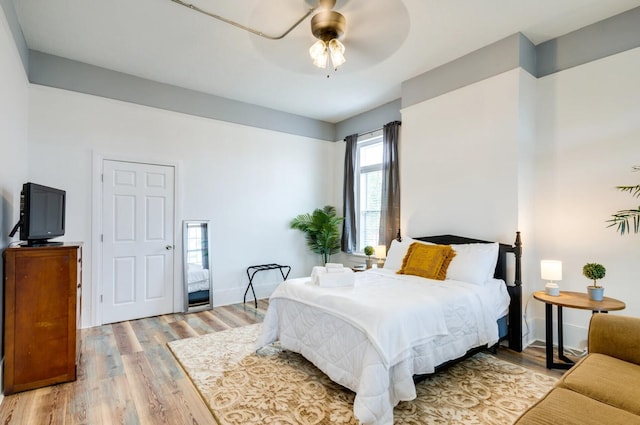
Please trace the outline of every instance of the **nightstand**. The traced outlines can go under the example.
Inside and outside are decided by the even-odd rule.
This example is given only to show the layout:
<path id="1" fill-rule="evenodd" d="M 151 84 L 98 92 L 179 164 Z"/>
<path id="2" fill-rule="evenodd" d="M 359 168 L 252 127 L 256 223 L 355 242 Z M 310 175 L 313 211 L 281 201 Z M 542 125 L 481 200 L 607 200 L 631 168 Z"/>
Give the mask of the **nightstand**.
<path id="1" fill-rule="evenodd" d="M 546 350 L 546 368 L 570 369 L 575 362 L 564 355 L 563 338 L 563 325 L 562 308 L 566 307 L 587 310 L 591 310 L 593 314 L 624 309 L 626 306 L 624 302 L 610 297 L 604 297 L 602 301 L 594 301 L 589 299 L 588 294 L 568 291 L 560 291 L 560 296 L 551 296 L 542 291 L 532 293 L 534 298 L 545 303 L 545 328 Z M 558 358 L 564 363 L 557 363 L 553 361 L 553 322 L 552 306 L 557 305 Z"/>

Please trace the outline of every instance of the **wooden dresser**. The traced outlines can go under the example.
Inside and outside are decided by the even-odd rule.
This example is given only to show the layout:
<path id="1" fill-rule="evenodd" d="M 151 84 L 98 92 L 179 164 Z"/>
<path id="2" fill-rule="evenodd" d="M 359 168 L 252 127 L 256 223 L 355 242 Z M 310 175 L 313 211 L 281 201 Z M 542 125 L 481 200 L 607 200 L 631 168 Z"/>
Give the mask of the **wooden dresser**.
<path id="1" fill-rule="evenodd" d="M 20 246 L 7 248 L 4 252 L 4 395 L 59 383 L 75 380 L 80 353 L 80 334 L 82 243 L 66 243 L 58 246 L 26 247 Z"/>

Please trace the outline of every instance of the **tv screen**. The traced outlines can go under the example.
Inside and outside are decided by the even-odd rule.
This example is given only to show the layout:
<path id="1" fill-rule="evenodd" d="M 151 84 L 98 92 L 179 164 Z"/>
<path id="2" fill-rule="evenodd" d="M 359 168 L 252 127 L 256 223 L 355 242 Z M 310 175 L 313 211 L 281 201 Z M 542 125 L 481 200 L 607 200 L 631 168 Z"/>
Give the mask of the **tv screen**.
<path id="1" fill-rule="evenodd" d="M 65 235 L 65 211 L 66 191 L 28 182 L 24 184 L 21 196 L 21 212 L 20 239 L 30 244 L 46 243 L 48 239 Z"/>

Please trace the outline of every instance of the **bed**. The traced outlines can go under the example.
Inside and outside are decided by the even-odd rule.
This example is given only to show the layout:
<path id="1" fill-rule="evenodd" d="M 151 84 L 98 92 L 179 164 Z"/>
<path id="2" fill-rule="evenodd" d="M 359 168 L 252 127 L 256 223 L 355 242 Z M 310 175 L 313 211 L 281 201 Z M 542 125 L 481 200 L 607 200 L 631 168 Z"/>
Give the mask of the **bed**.
<path id="1" fill-rule="evenodd" d="M 289 279 L 281 284 L 272 294 L 257 346 L 257 350 L 276 341 L 285 349 L 300 353 L 334 381 L 355 392 L 354 415 L 362 424 L 393 424 L 393 408 L 399 401 L 415 399 L 416 395 L 414 380 L 483 347 L 494 345 L 500 340 L 507 340 L 510 348 L 521 352 L 521 242 L 519 232 L 513 245 L 497 243 L 451 235 L 435 236 L 393 241 L 384 267 L 356 274 L 353 286 L 326 288 L 313 285 L 310 278 Z M 445 281 L 395 273 L 410 245 L 417 244 L 452 245 L 457 254 L 451 262 Z M 515 276 L 512 282 L 506 282 L 508 254 L 514 254 Z"/>

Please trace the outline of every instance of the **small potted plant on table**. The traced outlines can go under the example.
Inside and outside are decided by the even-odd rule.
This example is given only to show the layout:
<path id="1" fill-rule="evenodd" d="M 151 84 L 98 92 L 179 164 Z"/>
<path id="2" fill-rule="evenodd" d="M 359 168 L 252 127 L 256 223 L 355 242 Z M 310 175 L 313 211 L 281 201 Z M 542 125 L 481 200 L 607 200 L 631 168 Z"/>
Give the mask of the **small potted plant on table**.
<path id="1" fill-rule="evenodd" d="M 593 280 L 593 285 L 587 286 L 589 298 L 594 301 L 602 301 L 604 288 L 598 285 L 597 280 L 605 277 L 606 271 L 605 267 L 600 264 L 596 263 L 588 263 L 583 266 L 583 275 L 589 279 Z"/>
<path id="2" fill-rule="evenodd" d="M 364 253 L 367 257 L 366 261 L 366 265 L 367 269 L 371 268 L 373 263 L 372 262 L 371 256 L 375 253 L 375 249 L 371 246 L 365 246 L 363 251 Z"/>

